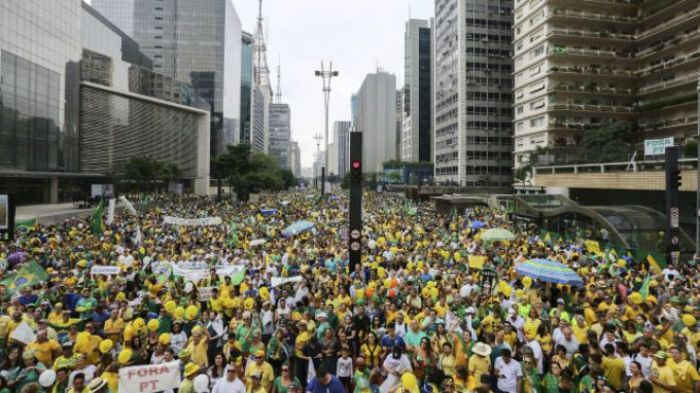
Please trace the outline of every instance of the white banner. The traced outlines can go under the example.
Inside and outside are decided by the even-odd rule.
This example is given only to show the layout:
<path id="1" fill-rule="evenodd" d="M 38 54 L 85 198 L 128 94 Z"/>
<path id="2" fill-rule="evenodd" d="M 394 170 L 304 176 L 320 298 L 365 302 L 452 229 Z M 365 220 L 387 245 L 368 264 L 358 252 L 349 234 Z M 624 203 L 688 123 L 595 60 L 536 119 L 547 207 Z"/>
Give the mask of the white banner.
<path id="1" fill-rule="evenodd" d="M 287 283 L 291 283 L 302 282 L 303 280 L 302 276 L 295 276 L 293 277 L 273 277 L 271 280 L 271 287 L 275 287 L 286 284 Z"/>
<path id="2" fill-rule="evenodd" d="M 645 156 L 650 156 L 665 155 L 665 148 L 674 146 L 674 140 L 673 136 L 668 138 L 660 139 L 645 140 L 644 143 L 645 148 L 644 151 Z"/>
<path id="3" fill-rule="evenodd" d="M 114 215 L 116 206 L 116 199 L 112 198 L 110 198 L 108 203 L 108 207 L 106 220 L 105 224 L 110 226 L 114 219 Z"/>
<path id="4" fill-rule="evenodd" d="M 198 288 L 198 300 L 201 301 L 208 301 L 212 296 L 212 292 L 215 287 L 202 287 Z"/>
<path id="5" fill-rule="evenodd" d="M 245 266 L 239 265 L 228 265 L 224 266 L 220 265 L 214 266 L 210 266 L 205 262 L 180 262 L 176 263 L 172 263 L 172 271 L 174 276 L 186 277 L 187 281 L 197 282 L 206 278 L 209 277 L 211 269 L 216 269 L 216 274 L 222 277 L 229 276 L 245 269 Z"/>
<path id="6" fill-rule="evenodd" d="M 125 205 L 126 209 L 133 215 L 138 215 L 138 214 L 132 203 L 124 196 L 120 196 L 119 198 L 121 202 Z"/>
<path id="7" fill-rule="evenodd" d="M 120 268 L 117 266 L 93 266 L 91 269 L 90 273 L 93 275 L 118 275 L 120 272 Z"/>
<path id="8" fill-rule="evenodd" d="M 23 345 L 28 345 L 36 340 L 36 336 L 32 328 L 25 321 L 21 321 L 17 326 L 10 335 L 10 339 L 25 344 Z"/>
<path id="9" fill-rule="evenodd" d="M 168 363 L 120 368 L 118 388 L 119 393 L 133 393 L 137 392 L 144 393 L 160 392 L 178 388 L 181 382 L 180 375 L 180 361 L 174 361 Z"/>
<path id="10" fill-rule="evenodd" d="M 188 226 L 208 226 L 221 225 L 222 221 L 221 217 L 190 218 L 182 218 L 170 216 L 164 216 L 163 219 L 164 219 L 163 223 L 171 225 Z"/>

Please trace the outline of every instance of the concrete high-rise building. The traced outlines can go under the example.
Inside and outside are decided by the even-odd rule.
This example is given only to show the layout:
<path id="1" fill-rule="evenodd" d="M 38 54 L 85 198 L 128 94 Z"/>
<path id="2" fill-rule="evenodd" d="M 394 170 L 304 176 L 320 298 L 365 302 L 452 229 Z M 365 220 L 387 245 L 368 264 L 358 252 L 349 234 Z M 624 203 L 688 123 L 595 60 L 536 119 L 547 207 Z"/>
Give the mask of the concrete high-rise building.
<path id="1" fill-rule="evenodd" d="M 333 139 L 337 152 L 337 175 L 343 178 L 349 169 L 349 134 L 351 127 L 351 121 L 335 121 L 333 124 Z"/>
<path id="2" fill-rule="evenodd" d="M 291 168 L 289 157 L 291 137 L 291 111 L 288 104 L 274 103 L 270 105 L 269 140 L 268 153 L 277 159 L 282 168 Z"/>
<path id="3" fill-rule="evenodd" d="M 400 117 L 402 124 L 400 157 L 402 161 L 411 162 L 432 162 L 432 92 L 431 88 L 432 72 L 431 62 L 432 44 L 431 29 L 427 20 L 410 19 L 406 24 L 404 39 L 404 66 L 403 107 Z"/>
<path id="4" fill-rule="evenodd" d="M 397 155 L 396 146 L 396 76 L 378 69 L 376 73 L 368 74 L 357 93 L 352 97 L 352 111 L 357 130 L 363 132 L 363 172 L 381 172 L 384 162 L 396 159 Z"/>
<path id="5" fill-rule="evenodd" d="M 402 139 L 403 125 L 402 112 L 403 114 L 404 89 L 402 88 L 397 90 L 396 95 L 396 126 L 395 130 L 396 134 L 395 141 L 396 145 L 395 149 L 396 155 L 395 160 L 401 160 L 402 156 Z"/>
<path id="6" fill-rule="evenodd" d="M 696 0 L 661 1 L 578 1 L 575 5 L 556 0 L 516 2 L 514 13 L 514 49 L 515 167 L 529 165 L 530 153 L 539 148 L 547 148 L 548 163 L 566 163 L 578 160 L 586 132 L 608 123 L 621 123 L 637 136 L 632 142 L 639 154 L 643 152 L 643 140 L 673 137 L 678 141 L 695 134 L 697 125 L 697 95 L 695 89 L 700 67 L 700 3 Z"/>
<path id="7" fill-rule="evenodd" d="M 295 177 L 302 177 L 301 160 L 301 154 L 298 142 L 292 140 L 290 150 L 290 158 L 291 170 Z"/>
<path id="8" fill-rule="evenodd" d="M 436 0 L 436 11 L 434 29 L 434 114 L 435 180 L 454 182 L 464 186 L 484 186 L 509 187 L 512 183 L 512 66 L 511 53 L 512 31 L 512 0 Z"/>
<path id="9" fill-rule="evenodd" d="M 270 131 L 270 105 L 273 99 L 273 93 L 270 78 L 270 71 L 267 60 L 267 46 L 263 23 L 262 0 L 259 0 L 259 10 L 254 37 L 253 55 L 254 71 L 254 82 L 256 87 L 256 91 L 254 95 L 253 105 L 255 109 L 253 113 L 255 126 L 253 149 L 265 153 L 269 153 Z"/>
<path id="10" fill-rule="evenodd" d="M 333 142 L 329 142 L 328 147 L 328 158 L 329 164 L 328 162 L 327 170 L 329 175 L 338 175 L 338 165 L 337 167 L 338 162 L 337 158 L 338 154 L 337 145 Z"/>
<path id="11" fill-rule="evenodd" d="M 155 71 L 164 75 L 190 84 L 197 95 L 205 99 L 211 108 L 211 135 L 210 150 L 213 156 L 223 153 L 226 145 L 240 143 L 240 114 L 242 33 L 240 20 L 231 0 L 196 0 L 182 1 L 176 0 L 142 1 L 128 0 L 128 7 L 123 8 L 124 0 L 92 0 L 94 8 L 128 33 L 138 42 L 143 52 L 153 59 Z M 128 12 L 133 8 L 130 19 Z"/>

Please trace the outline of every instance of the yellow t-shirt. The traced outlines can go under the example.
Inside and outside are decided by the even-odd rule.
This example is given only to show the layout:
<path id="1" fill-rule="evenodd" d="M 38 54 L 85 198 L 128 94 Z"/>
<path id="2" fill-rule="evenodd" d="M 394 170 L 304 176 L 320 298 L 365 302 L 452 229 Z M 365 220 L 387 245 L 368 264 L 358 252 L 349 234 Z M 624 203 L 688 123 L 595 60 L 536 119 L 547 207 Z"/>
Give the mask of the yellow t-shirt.
<path id="1" fill-rule="evenodd" d="M 118 381 L 119 377 L 117 373 L 115 373 L 106 371 L 101 374 L 102 379 L 107 381 L 107 384 L 111 392 L 118 392 Z"/>
<path id="2" fill-rule="evenodd" d="M 306 330 L 300 333 L 297 337 L 295 341 L 295 356 L 299 358 L 307 358 L 303 353 L 303 348 L 306 343 L 311 339 L 311 332 L 310 332 Z"/>
<path id="3" fill-rule="evenodd" d="M 208 367 L 208 340 L 206 337 L 202 337 L 199 342 L 195 344 L 194 340 L 190 340 L 189 345 L 188 343 L 187 348 L 191 353 L 191 361 L 199 366 L 204 368 Z"/>
<path id="4" fill-rule="evenodd" d="M 27 349 L 35 351 L 35 356 L 38 361 L 48 366 L 53 364 L 53 352 L 58 350 L 62 347 L 56 341 L 52 340 L 48 340 L 42 343 L 40 343 L 35 341 L 27 346 Z"/>
<path id="5" fill-rule="evenodd" d="M 658 366 L 655 361 L 652 364 L 651 371 L 652 375 L 656 375 L 659 381 L 668 385 L 676 388 L 677 384 L 673 370 L 668 364 L 661 367 Z M 654 383 L 654 393 L 671 393 L 672 391 L 664 388 Z"/>
<path id="6" fill-rule="evenodd" d="M 269 363 L 265 362 L 264 361 L 262 365 L 258 365 L 254 360 L 247 368 L 245 372 L 247 379 L 248 384 L 253 384 L 250 380 L 251 376 L 256 375 L 261 375 L 261 384 L 265 391 L 269 391 L 275 378 L 273 369 Z"/>
<path id="7" fill-rule="evenodd" d="M 120 335 L 123 330 L 125 326 L 124 321 L 120 318 L 113 320 L 110 318 L 105 321 L 104 325 L 104 329 L 105 335 L 115 343 L 119 342 Z"/>
<path id="8" fill-rule="evenodd" d="M 693 393 L 693 386 L 695 382 L 700 381 L 700 375 L 695 367 L 687 360 L 682 361 L 672 366 L 674 374 L 675 379 L 677 384 L 677 391 L 681 393 Z"/>
<path id="9" fill-rule="evenodd" d="M 481 381 L 481 375 L 488 375 L 490 371 L 491 362 L 489 357 L 483 357 L 479 355 L 475 354 L 470 357 L 468 367 L 468 373 L 475 378 L 477 382 Z"/>
<path id="10" fill-rule="evenodd" d="M 605 377 L 610 385 L 615 391 L 622 389 L 623 385 L 623 376 L 625 373 L 625 367 L 624 360 L 620 358 L 611 358 L 606 356 L 602 358 L 602 365 Z"/>

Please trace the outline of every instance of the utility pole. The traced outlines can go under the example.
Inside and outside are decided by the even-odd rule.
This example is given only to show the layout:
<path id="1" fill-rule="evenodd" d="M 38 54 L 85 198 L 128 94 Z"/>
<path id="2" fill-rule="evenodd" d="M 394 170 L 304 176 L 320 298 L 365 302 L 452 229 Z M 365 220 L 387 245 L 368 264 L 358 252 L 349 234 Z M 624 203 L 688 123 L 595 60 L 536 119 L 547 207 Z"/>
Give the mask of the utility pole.
<path id="1" fill-rule="evenodd" d="M 333 65 L 331 60 L 328 71 L 324 67 L 324 63 L 321 61 L 321 70 L 316 70 L 314 75 L 323 79 L 323 87 L 325 110 L 325 155 L 324 164 L 321 171 L 321 195 L 325 195 L 325 178 L 326 166 L 328 165 L 328 161 L 329 118 L 329 103 L 331 88 L 331 81 L 333 77 L 337 77 L 340 73 L 337 71 L 333 71 Z"/>
<path id="2" fill-rule="evenodd" d="M 317 134 L 313 135 L 316 142 L 317 150 L 316 159 L 317 161 L 320 157 L 320 143 L 322 139 L 321 135 L 317 133 Z M 316 164 L 315 162 L 313 166 L 314 174 L 314 180 L 316 187 L 318 184 L 318 178 L 319 174 L 317 173 Z"/>
<path id="3" fill-rule="evenodd" d="M 696 164 L 697 170 L 697 179 L 696 202 L 696 210 L 695 214 L 696 222 L 696 238 L 695 257 L 696 261 L 700 261 L 700 118 L 698 116 L 697 131 L 696 141 L 697 147 L 697 158 L 698 160 Z M 699 77 L 697 89 L 698 95 L 698 110 L 697 114 L 700 116 L 700 79 Z"/>
<path id="4" fill-rule="evenodd" d="M 676 146 L 666 147 L 665 154 L 666 195 L 666 213 L 667 217 L 665 238 L 667 249 L 667 264 L 671 266 L 678 266 L 680 246 L 680 232 L 679 225 L 680 217 L 678 195 L 682 180 L 679 165 L 679 148 Z"/>

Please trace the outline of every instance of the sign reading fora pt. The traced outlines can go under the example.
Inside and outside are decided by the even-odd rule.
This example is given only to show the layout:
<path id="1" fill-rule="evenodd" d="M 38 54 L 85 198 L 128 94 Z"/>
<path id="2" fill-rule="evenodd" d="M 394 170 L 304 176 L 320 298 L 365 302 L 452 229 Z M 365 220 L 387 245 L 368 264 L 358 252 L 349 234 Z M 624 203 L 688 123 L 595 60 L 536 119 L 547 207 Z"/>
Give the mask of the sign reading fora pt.
<path id="1" fill-rule="evenodd" d="M 159 392 L 178 388 L 180 384 L 180 361 L 174 361 L 156 365 L 149 365 L 128 367 L 124 367 L 119 370 L 119 393 L 146 393 Z"/>
<path id="2" fill-rule="evenodd" d="M 645 140 L 644 144 L 645 148 L 644 152 L 645 156 L 653 156 L 664 155 L 666 148 L 674 146 L 674 137 L 668 137 L 670 138 Z"/>

